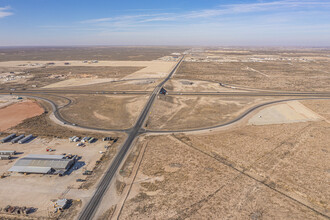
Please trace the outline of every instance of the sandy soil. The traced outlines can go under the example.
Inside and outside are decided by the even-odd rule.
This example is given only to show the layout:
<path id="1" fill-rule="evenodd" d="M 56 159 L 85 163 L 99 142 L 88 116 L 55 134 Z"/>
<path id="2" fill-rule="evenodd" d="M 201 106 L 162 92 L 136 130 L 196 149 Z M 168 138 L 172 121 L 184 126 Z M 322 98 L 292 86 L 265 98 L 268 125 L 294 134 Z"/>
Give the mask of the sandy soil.
<path id="1" fill-rule="evenodd" d="M 243 92 L 245 91 L 226 88 L 221 86 L 219 85 L 221 84 L 212 82 L 195 80 L 183 80 L 185 79 L 179 80 L 171 79 L 165 84 L 164 88 L 169 91 L 182 92 Z"/>
<path id="2" fill-rule="evenodd" d="M 268 107 L 258 112 L 249 120 L 249 124 L 254 125 L 279 124 L 286 123 L 293 123 L 311 121 L 316 121 L 322 119 L 318 115 L 297 101 L 292 101 L 294 102 L 289 102 Z"/>
<path id="3" fill-rule="evenodd" d="M 310 109 L 314 111 L 317 111 L 318 115 L 325 120 L 327 120 L 330 124 L 330 110 L 329 112 L 330 106 L 330 101 L 322 100 L 304 100 L 306 101 L 301 101 L 302 104 L 306 106 Z"/>
<path id="4" fill-rule="evenodd" d="M 121 214 L 120 219 L 217 219 L 258 219 L 262 218 L 299 219 L 323 219 L 321 216 L 293 200 L 295 199 L 324 212 L 329 209 L 327 185 L 325 178 L 328 164 L 327 160 L 326 139 L 330 127 L 324 122 L 303 123 L 282 125 L 248 126 L 237 130 L 206 135 L 186 136 L 185 135 L 150 137 L 147 150 L 130 195 Z M 273 188 L 293 198 L 291 199 L 273 190 Z"/>
<path id="5" fill-rule="evenodd" d="M 146 151 L 131 190 L 120 215 L 119 219 L 283 219 L 327 219 L 318 212 L 328 215 L 330 209 L 328 183 L 329 164 L 327 147 L 329 128 L 329 123 L 324 120 L 306 122 L 261 126 L 247 125 L 231 130 L 194 135 L 179 134 L 175 135 L 147 136 L 143 143 L 147 145 Z M 328 111 L 329 100 L 307 100 L 304 104 L 313 106 L 314 114 L 323 114 Z M 291 105 L 301 111 L 301 104 L 294 102 Z"/>
<path id="6" fill-rule="evenodd" d="M 155 102 L 148 119 L 147 124 L 147 129 L 164 130 L 174 130 L 198 128 L 208 127 L 230 121 L 241 114 L 249 108 L 259 103 L 269 100 L 271 98 L 237 97 L 226 97 L 204 96 L 168 96 L 159 95 L 159 97 Z"/>
<path id="7" fill-rule="evenodd" d="M 10 132 L 25 133 L 33 134 L 39 136 L 50 138 L 56 137 L 63 138 L 68 138 L 74 136 L 92 136 L 98 138 L 102 138 L 108 134 L 105 132 L 97 131 L 93 131 L 85 129 L 80 129 L 74 126 L 64 125 L 56 119 L 55 120 L 52 113 L 52 109 L 49 104 L 42 101 L 38 101 L 43 107 L 47 112 L 41 115 L 24 120 L 22 123 L 10 129 Z M 57 97 L 44 95 L 40 95 L 41 97 L 45 97 L 50 99 L 54 101 L 60 107 L 67 104 L 67 100 Z M 116 136 L 120 135 L 118 132 Z"/>
<path id="8" fill-rule="evenodd" d="M 77 66 L 86 67 L 127 67 L 131 66 L 136 67 L 146 67 L 138 73 L 166 72 L 169 71 L 176 62 L 158 61 L 160 60 L 150 61 L 100 61 L 97 63 L 84 63 L 81 61 L 74 60 L 62 61 L 57 61 L 55 62 L 50 60 L 48 61 L 10 61 L 0 62 L 0 67 L 7 68 L 9 67 L 14 68 L 24 68 L 22 67 L 31 68 L 38 68 L 46 65 L 51 62 L 55 64 L 51 65 L 54 67 L 66 66 L 68 67 L 72 66 L 77 67 Z M 64 64 L 66 63 L 71 63 L 68 65 Z"/>
<path id="9" fill-rule="evenodd" d="M 167 62 L 157 61 L 153 61 L 149 63 L 148 63 L 147 67 L 134 73 L 127 76 L 122 79 L 128 79 L 155 78 L 165 78 L 168 74 L 173 68 L 175 66 L 176 62 Z M 130 66 L 134 66 L 134 63 L 133 65 Z"/>
<path id="10" fill-rule="evenodd" d="M 21 100 L 17 100 L 17 96 L 10 96 L 4 95 L 0 95 L 0 109 L 4 108 L 5 107 L 14 103 L 21 102 Z"/>
<path id="11" fill-rule="evenodd" d="M 67 119 L 71 122 L 80 125 L 89 126 L 98 128 L 117 129 L 125 129 L 130 127 L 134 124 L 144 105 L 147 100 L 148 96 L 140 96 L 100 95 L 81 95 L 79 96 L 67 96 L 74 100 L 74 103 L 66 108 L 60 111 L 63 117 Z"/>
<path id="12" fill-rule="evenodd" d="M 65 65 L 64 62 L 54 62 L 54 65 L 48 66 L 46 64 L 54 61 L 8 61 L 6 62 L 0 62 L 0 68 L 17 68 L 17 67 L 29 69 L 29 73 L 30 81 L 35 81 L 34 84 L 39 86 L 41 85 L 45 85 L 45 80 L 40 77 L 42 77 L 50 80 L 50 82 L 56 82 L 44 87 L 49 88 L 86 85 L 116 80 L 126 79 L 137 79 L 160 78 L 165 78 L 177 62 L 157 61 L 101 61 L 97 63 L 84 63 L 81 61 L 67 61 L 71 65 Z M 97 72 L 96 67 L 100 68 L 104 67 L 121 68 L 127 67 L 126 73 L 133 67 L 139 68 L 143 68 L 129 73 L 125 75 L 116 73 L 109 75 L 113 77 L 107 77 L 104 75 L 98 79 L 94 78 L 101 74 L 91 72 L 85 76 L 82 76 L 81 72 L 88 73 L 89 68 Z M 85 67 L 86 69 L 81 70 L 78 75 L 74 75 L 72 72 L 61 74 L 64 68 L 70 69 L 79 67 L 81 68 Z M 125 70 L 120 70 L 119 68 L 118 72 L 125 72 Z M 9 84 L 14 85 L 15 81 Z M 74 78 L 72 79 L 67 79 L 67 77 Z M 38 81 L 44 82 L 39 84 Z M 22 77 L 26 77 L 23 73 Z M 31 74 L 35 74 L 34 78 Z M 34 71 L 35 68 L 39 71 Z M 54 70 L 54 73 L 49 71 Z M 52 77 L 57 75 L 57 78 Z"/>
<path id="13" fill-rule="evenodd" d="M 54 47 L 12 48 L 0 48 L 0 61 L 21 60 L 54 60 L 58 61 L 69 60 L 126 60 L 141 61 L 154 60 L 170 54 L 176 52 L 182 52 L 187 49 L 183 47 L 170 47 L 166 46 L 160 47 L 153 47 L 155 46 L 145 47 L 128 46 L 126 47 L 122 46 L 118 47 L 97 46 L 95 47 Z"/>
<path id="14" fill-rule="evenodd" d="M 307 62 L 303 63 L 299 62 L 277 61 L 257 62 L 227 62 L 221 63 L 207 62 L 184 62 L 180 67 L 174 77 L 179 79 L 202 80 L 208 80 L 245 87 L 263 89 L 294 91 L 328 91 L 330 80 L 328 71 L 330 62 L 321 60 L 317 62 Z"/>
<path id="15" fill-rule="evenodd" d="M 34 101 L 28 101 L 30 100 L 10 105 L 1 109 L 0 110 L 0 131 L 6 131 L 6 130 L 19 124 L 24 120 L 35 116 L 41 115 L 44 111 L 44 110 L 39 104 Z"/>
<path id="16" fill-rule="evenodd" d="M 80 78 L 76 79 L 70 79 L 62 81 L 45 86 L 42 88 L 56 88 L 67 87 L 71 87 L 87 85 L 95 84 L 100 83 L 110 82 L 114 80 L 115 79 L 107 78 L 99 78 L 95 79 L 91 78 Z"/>
<path id="17" fill-rule="evenodd" d="M 94 90 L 103 91 L 153 91 L 154 89 L 161 80 L 162 79 L 137 79 L 135 80 L 118 80 L 106 83 L 101 83 L 76 87 L 73 88 L 76 90 L 91 90 L 96 91 Z"/>

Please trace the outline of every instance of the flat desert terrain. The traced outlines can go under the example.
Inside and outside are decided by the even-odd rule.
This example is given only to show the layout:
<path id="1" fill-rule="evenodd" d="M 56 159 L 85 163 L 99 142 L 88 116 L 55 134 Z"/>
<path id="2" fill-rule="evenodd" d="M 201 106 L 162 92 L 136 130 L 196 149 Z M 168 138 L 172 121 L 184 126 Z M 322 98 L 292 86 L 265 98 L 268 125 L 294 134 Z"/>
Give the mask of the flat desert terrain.
<path id="1" fill-rule="evenodd" d="M 123 96 L 115 95 L 117 96 L 105 95 L 82 95 L 78 96 L 66 96 L 73 100 L 74 104 L 67 107 L 61 110 L 60 112 L 64 118 L 69 120 L 70 122 L 78 124 L 84 126 L 88 126 L 96 128 L 115 129 L 126 129 L 132 127 L 137 119 L 139 114 L 147 100 L 148 96 Z"/>
<path id="2" fill-rule="evenodd" d="M 328 213 L 330 196 L 326 177 L 329 172 L 329 153 L 327 137 L 330 130 L 329 122 L 323 120 L 315 121 L 265 125 L 246 125 L 237 129 L 197 135 L 187 135 L 179 134 L 156 136 L 147 136 L 144 141 L 145 151 L 135 179 L 121 213 L 119 219 L 232 219 L 328 219 L 314 210 Z M 329 101 L 303 101 L 304 105 L 313 105 L 316 114 L 322 114 L 325 109 L 329 109 Z M 329 120 L 329 116 L 324 119 Z"/>
<path id="3" fill-rule="evenodd" d="M 42 48 L 0 48 L 0 94 L 0 139 L 11 133 L 22 134 L 32 134 L 36 138 L 25 144 L 0 143 L 0 150 L 14 150 L 18 153 L 7 160 L 0 160 L 0 219 L 76 219 L 95 193 L 100 191 L 99 203 L 93 219 L 254 219 L 329 219 L 330 201 L 329 180 L 330 86 L 330 48 L 236 48 L 208 47 L 200 48 L 164 47 L 46 47 Z M 23 174 L 7 171 L 17 160 L 29 154 L 65 154 L 76 154 L 79 159 L 67 175 L 61 177 L 57 175 Z M 34 207 L 36 211 L 28 215 L 5 213 L 3 209 L 6 205 Z M 65 211 L 54 214 L 53 201 L 60 198 L 72 200 L 72 205 Z M 67 139 L 72 136 L 93 137 L 98 140 L 81 147 Z M 91 175 L 82 175 L 85 170 L 93 171 Z M 175 72 L 171 72 L 183 56 Z M 110 141 L 103 141 L 103 137 L 112 137 Z M 48 146 L 57 151 L 45 151 Z M 159 84 L 168 92 L 164 95 Z"/>
<path id="4" fill-rule="evenodd" d="M 0 61 L 25 60 L 58 60 L 56 61 L 68 60 L 122 60 L 143 61 L 154 60 L 170 54 L 176 52 L 182 52 L 186 50 L 186 47 L 133 47 L 135 46 L 127 47 L 114 47 L 100 46 L 98 47 L 40 47 L 12 48 L 0 48 Z"/>
<path id="5" fill-rule="evenodd" d="M 173 96 L 170 95 L 166 96 L 161 96 L 156 100 L 154 108 L 152 108 L 146 127 L 151 130 L 176 130 L 195 129 L 214 126 L 227 122 L 237 117 L 251 107 L 258 104 L 272 100 L 272 98 L 238 97 L 226 97 L 204 96 Z"/>
<path id="6" fill-rule="evenodd" d="M 330 83 L 329 73 L 330 61 L 330 54 L 329 50 L 311 50 L 307 51 L 301 50 L 292 51 L 288 50 L 267 51 L 257 50 L 234 51 L 234 50 L 223 51 L 211 50 L 204 50 L 206 51 L 196 53 L 192 52 L 185 60 L 188 61 L 183 64 L 174 78 L 196 80 L 204 80 L 218 82 L 225 84 L 229 84 L 242 87 L 273 90 L 296 91 L 327 91 Z"/>

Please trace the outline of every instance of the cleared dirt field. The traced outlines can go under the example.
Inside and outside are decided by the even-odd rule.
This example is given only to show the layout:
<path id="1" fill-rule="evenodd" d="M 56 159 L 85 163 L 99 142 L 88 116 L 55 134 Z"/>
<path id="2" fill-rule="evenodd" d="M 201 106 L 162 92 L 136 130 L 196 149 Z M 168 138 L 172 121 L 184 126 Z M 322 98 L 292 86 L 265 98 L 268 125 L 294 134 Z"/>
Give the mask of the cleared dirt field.
<path id="1" fill-rule="evenodd" d="M 308 100 L 304 101 L 301 101 L 302 103 L 310 109 L 314 111 L 317 111 L 318 115 L 324 119 L 330 121 L 330 110 L 329 112 L 330 106 L 330 101 L 316 100 Z"/>
<path id="2" fill-rule="evenodd" d="M 5 131 L 19 124 L 26 119 L 36 116 L 41 115 L 44 111 L 44 110 L 37 102 L 29 100 L 25 101 L 23 101 L 18 103 L 12 104 L 8 106 L 1 108 L 0 109 L 0 131 Z"/>
<path id="3" fill-rule="evenodd" d="M 95 95 L 82 95 L 78 96 L 67 96 L 75 102 L 66 108 L 60 110 L 60 112 L 64 118 L 70 121 L 79 125 L 89 126 L 97 128 L 118 129 L 125 129 L 130 127 L 134 124 L 144 105 L 147 100 L 148 96 L 125 96 Z"/>
<path id="4" fill-rule="evenodd" d="M 12 71 L 20 67 L 25 67 L 21 73 L 14 74 L 15 78 L 10 78 L 10 81 L 4 81 L 2 88 L 10 88 L 29 89 L 39 87 L 51 88 L 86 85 L 119 80 L 154 79 L 166 77 L 176 63 L 175 62 L 159 61 L 101 61 L 97 63 L 85 63 L 82 61 L 69 61 L 70 65 L 65 65 L 64 61 L 60 62 L 46 61 L 10 61 L 6 62 L 0 62 L 0 68 Z M 46 63 L 55 63 L 51 65 Z"/>
<path id="5" fill-rule="evenodd" d="M 23 48 L 0 48 L 0 61 L 21 60 L 137 60 L 135 61 L 153 60 L 157 59 L 175 52 L 182 52 L 187 49 L 183 47 L 110 47 L 100 46 L 98 47 L 39 47 L 31 48 L 27 47 Z"/>
<path id="6" fill-rule="evenodd" d="M 147 129 L 164 130 L 175 130 L 207 127 L 227 122 L 235 118 L 251 107 L 258 103 L 265 102 L 271 98 L 239 97 L 226 97 L 204 96 L 185 96 L 159 95 L 159 97 L 155 102 L 148 119 L 147 124 Z"/>
<path id="7" fill-rule="evenodd" d="M 330 78 L 329 73 L 330 64 L 328 61 L 310 62 L 306 63 L 298 62 L 276 61 L 269 61 L 267 62 L 232 62 L 216 63 L 212 62 L 208 63 L 202 62 L 184 62 L 174 76 L 176 78 L 180 79 L 209 80 L 223 83 L 252 88 L 281 90 L 292 91 L 329 91 Z"/>
<path id="8" fill-rule="evenodd" d="M 199 135 L 185 135 L 151 136 L 146 138 L 147 147 L 135 181 L 122 211 L 119 219 L 263 219 L 327 219 L 311 209 L 318 210 L 327 216 L 329 212 L 329 200 L 330 196 L 328 188 L 329 156 L 328 142 L 327 138 L 330 131 L 329 123 L 324 121 L 289 124 L 254 126 L 244 126 L 238 129 Z M 324 101 L 323 105 L 328 105 L 328 101 Z"/>
<path id="9" fill-rule="evenodd" d="M 322 119 L 318 115 L 308 108 L 297 101 L 288 102 L 283 104 L 279 104 L 269 107 L 267 107 L 260 111 L 256 113 L 253 117 L 249 119 L 249 124 L 254 125 L 278 124 L 289 123 L 293 123 L 311 121 L 316 121 Z"/>

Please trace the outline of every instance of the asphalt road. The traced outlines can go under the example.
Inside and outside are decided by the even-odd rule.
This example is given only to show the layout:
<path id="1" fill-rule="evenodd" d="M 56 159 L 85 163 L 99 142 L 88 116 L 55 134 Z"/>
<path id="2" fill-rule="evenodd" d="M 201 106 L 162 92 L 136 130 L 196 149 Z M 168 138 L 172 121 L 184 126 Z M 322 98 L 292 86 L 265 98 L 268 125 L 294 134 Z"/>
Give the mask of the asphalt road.
<path id="1" fill-rule="evenodd" d="M 119 167 L 137 136 L 143 133 L 162 133 L 160 134 L 179 132 L 190 132 L 208 130 L 226 126 L 237 122 L 255 110 L 264 106 L 277 103 L 296 100 L 319 99 L 330 99 L 330 93 L 324 92 L 292 92 L 270 91 L 251 90 L 243 89 L 247 92 L 169 92 L 168 95 L 203 95 L 226 96 L 263 96 L 286 97 L 291 97 L 284 100 L 274 101 L 265 103 L 252 107 L 238 117 L 224 124 L 204 128 L 168 131 L 146 130 L 143 128 L 148 115 L 157 95 L 163 86 L 173 75 L 183 60 L 181 59 L 171 72 L 151 93 L 146 91 L 92 91 L 70 90 L 56 90 L 46 89 L 42 90 L 10 91 L 0 90 L 0 94 L 13 94 L 42 100 L 50 104 L 55 117 L 64 124 L 73 125 L 73 123 L 64 119 L 59 112 L 60 109 L 69 106 L 72 102 L 69 98 L 60 96 L 62 98 L 67 99 L 68 103 L 63 106 L 59 107 L 50 99 L 37 96 L 48 94 L 54 96 L 57 94 L 118 94 L 141 95 L 150 94 L 149 99 L 135 124 L 133 128 L 120 130 L 121 129 L 102 129 L 76 125 L 73 126 L 96 131 L 112 132 L 110 131 L 124 132 L 128 133 L 128 136 L 120 150 L 116 156 L 100 182 L 93 196 L 86 206 L 83 209 L 79 217 L 82 220 L 92 219 L 102 199 Z"/>
<path id="2" fill-rule="evenodd" d="M 330 97 L 330 93 L 325 93 L 327 92 L 322 93 L 318 93 L 298 92 L 256 92 L 252 91 L 254 92 L 168 92 L 169 95 L 179 95 L 194 96 L 199 95 L 203 96 L 207 95 L 214 96 L 241 96 L 239 97 L 246 96 L 261 96 L 263 97 L 268 96 L 279 97 L 283 96 L 283 97 L 287 96 L 304 97 Z"/>
<path id="3" fill-rule="evenodd" d="M 294 98 L 282 100 L 273 101 L 264 103 L 254 106 L 247 110 L 236 118 L 223 124 L 202 128 L 191 129 L 171 130 L 150 130 L 146 129 L 145 132 L 146 133 L 154 133 L 165 134 L 180 133 L 189 132 L 204 131 L 219 128 L 234 124 L 241 120 L 249 114 L 258 109 L 265 106 L 274 104 L 279 103 L 291 101 L 307 100 L 311 100 L 315 99 L 320 100 L 324 99 L 325 100 L 330 100 L 330 96 L 329 98 L 322 98 L 316 97 L 318 98 Z"/>
<path id="4" fill-rule="evenodd" d="M 20 94 L 24 94 L 28 93 L 33 94 L 79 94 L 77 95 L 86 94 L 112 94 L 117 95 L 115 94 L 139 95 L 143 95 L 148 94 L 151 92 L 149 91 L 120 91 L 122 90 L 114 91 L 108 91 L 88 90 L 57 90 L 44 89 L 40 90 L 17 90 L 13 91 L 9 90 L 0 90 L 0 93 L 6 94 L 10 93 L 19 95 Z"/>
<path id="5" fill-rule="evenodd" d="M 152 105 L 155 99 L 163 85 L 168 81 L 177 69 L 182 62 L 183 58 L 181 58 L 174 68 L 170 73 L 167 78 L 162 81 L 153 91 L 147 103 L 134 126 L 124 143 L 119 152 L 114 159 L 114 160 L 106 172 L 103 178 L 100 182 L 94 194 L 88 203 L 83 209 L 78 219 L 83 220 L 87 220 L 92 219 L 102 199 L 104 194 L 106 193 L 107 189 L 110 184 L 113 177 L 117 171 L 125 156 L 129 150 L 133 142 L 140 132 L 140 130 L 143 126 L 148 115 Z"/>

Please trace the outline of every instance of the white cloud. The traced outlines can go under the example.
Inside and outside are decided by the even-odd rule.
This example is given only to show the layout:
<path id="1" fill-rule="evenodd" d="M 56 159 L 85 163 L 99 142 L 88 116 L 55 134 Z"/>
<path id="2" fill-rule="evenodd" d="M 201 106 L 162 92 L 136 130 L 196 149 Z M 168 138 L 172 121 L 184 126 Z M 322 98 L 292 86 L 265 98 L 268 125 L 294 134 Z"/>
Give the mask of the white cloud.
<path id="1" fill-rule="evenodd" d="M 207 9 L 192 11 L 186 11 L 166 13 L 158 13 L 154 11 L 134 12 L 130 12 L 124 15 L 92 19 L 83 21 L 66 26 L 54 26 L 48 25 L 41 28 L 55 31 L 64 30 L 71 30 L 75 33 L 81 33 L 81 36 L 88 36 L 92 39 L 97 39 L 96 41 L 106 44 L 148 44 L 190 44 L 243 44 L 267 44 L 269 45 L 286 43 L 294 45 L 295 43 L 303 45 L 329 45 L 329 40 L 324 36 L 329 36 L 330 1 L 317 0 L 313 1 L 303 0 L 299 1 L 295 0 L 289 0 L 287 1 L 279 0 L 270 2 L 261 2 L 245 4 L 229 4 Z"/>
<path id="2" fill-rule="evenodd" d="M 113 22 L 128 23 L 147 23 L 151 22 L 172 21 L 185 21 L 195 19 L 203 19 L 219 17 L 227 15 L 233 15 L 251 13 L 273 11 L 288 10 L 295 9 L 326 8 L 330 7 L 330 1 L 303 1 L 289 0 L 287 1 L 282 1 L 264 2 L 254 3 L 234 4 L 224 5 L 217 7 L 213 9 L 208 9 L 196 11 L 184 12 L 180 14 L 176 13 L 169 13 L 149 14 L 127 15 L 94 19 L 83 21 L 80 23 L 109 23 Z"/>
<path id="3" fill-rule="evenodd" d="M 8 10 L 12 9 L 8 6 L 4 7 L 0 7 L 0 18 L 3 18 L 9 16 L 14 14 Z"/>

